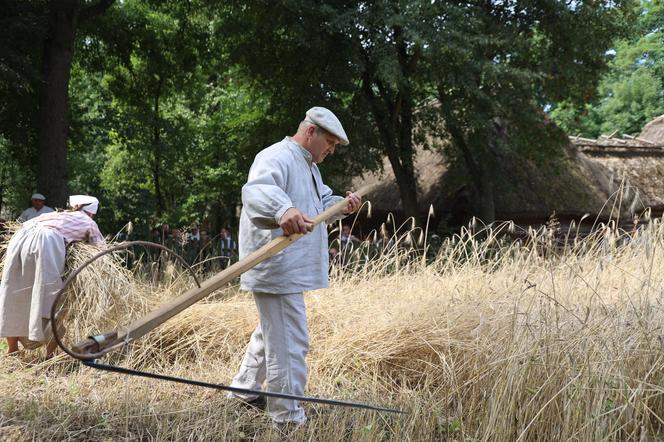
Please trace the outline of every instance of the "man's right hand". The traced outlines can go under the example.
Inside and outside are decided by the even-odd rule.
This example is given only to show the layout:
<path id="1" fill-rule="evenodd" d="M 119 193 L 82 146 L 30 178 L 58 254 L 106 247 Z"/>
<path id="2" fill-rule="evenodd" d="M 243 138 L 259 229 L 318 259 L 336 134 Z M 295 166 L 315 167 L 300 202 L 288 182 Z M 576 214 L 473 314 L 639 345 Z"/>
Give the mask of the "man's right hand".
<path id="1" fill-rule="evenodd" d="M 280 226 L 285 236 L 289 236 L 295 233 L 300 233 L 304 234 L 313 230 L 314 225 L 312 220 L 295 208 L 289 208 L 282 217 L 280 221 Z"/>

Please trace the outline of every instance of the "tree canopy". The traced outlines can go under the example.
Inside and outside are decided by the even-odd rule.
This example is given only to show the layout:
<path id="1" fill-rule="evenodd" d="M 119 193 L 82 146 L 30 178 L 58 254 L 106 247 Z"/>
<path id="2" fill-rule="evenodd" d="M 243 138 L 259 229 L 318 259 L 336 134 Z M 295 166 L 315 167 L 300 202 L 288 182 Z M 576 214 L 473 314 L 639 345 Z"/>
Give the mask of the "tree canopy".
<path id="1" fill-rule="evenodd" d="M 352 177 L 380 166 L 385 155 L 395 174 L 406 214 L 418 217 L 417 173 L 413 160 L 417 148 L 444 149 L 449 163 L 467 171 L 467 184 L 474 194 L 475 212 L 489 222 L 494 215 L 492 189 L 493 161 L 504 149 L 545 161 L 555 161 L 565 138 L 544 112 L 551 107 L 554 120 L 567 130 L 613 124 L 631 129 L 660 109 L 662 64 L 661 3 L 656 1 L 577 1 L 537 0 L 469 1 L 380 0 L 368 1 L 326 0 L 315 3 L 300 0 L 254 1 L 54 0 L 3 2 L 5 32 L 0 38 L 0 89 L 6 98 L 0 106 L 0 199 L 5 211 L 19 211 L 33 191 L 91 193 L 102 199 L 101 226 L 112 231 L 129 221 L 146 228 L 161 222 L 185 224 L 210 219 L 216 226 L 233 222 L 241 188 L 255 152 L 294 131 L 308 108 L 316 104 L 332 108 L 343 123 L 352 143 L 322 165 L 328 180 L 340 190 Z M 56 12 L 68 18 L 71 47 L 64 54 L 52 49 Z M 43 98 L 65 85 L 66 95 L 49 108 Z M 580 108 L 592 117 L 592 124 L 581 118 Z M 636 28 L 628 26 L 633 13 L 638 17 Z"/>
<path id="2" fill-rule="evenodd" d="M 664 3 L 658 0 L 643 0 L 636 5 L 633 16 L 636 18 L 628 36 L 616 40 L 608 54 L 611 58 L 608 71 L 602 78 L 595 99 L 575 102 L 562 101 L 555 106 L 551 116 L 560 126 L 571 134 L 597 137 L 601 134 L 609 134 L 617 131 L 621 134 L 638 134 L 644 125 L 655 117 L 664 114 L 664 27 Z"/>
<path id="3" fill-rule="evenodd" d="M 275 109 L 304 108 L 307 100 L 320 100 L 334 108 L 347 109 L 353 137 L 357 137 L 350 157 L 360 148 L 363 155 L 386 155 L 394 172 L 406 214 L 418 218 L 417 185 L 413 161 L 415 143 L 425 144 L 430 134 L 446 142 L 449 160 L 464 162 L 480 216 L 490 222 L 494 216 L 490 162 L 500 148 L 514 148 L 526 154 L 552 155 L 558 145 L 544 142 L 534 149 L 533 139 L 554 140 L 542 109 L 546 102 L 568 100 L 576 103 L 593 94 L 607 60 L 606 54 L 613 37 L 624 32 L 626 2 L 494 1 L 450 2 L 412 1 L 324 1 L 314 4 L 298 0 L 283 0 L 276 2 L 230 2 L 222 13 L 221 29 L 229 38 L 229 57 L 269 91 Z"/>

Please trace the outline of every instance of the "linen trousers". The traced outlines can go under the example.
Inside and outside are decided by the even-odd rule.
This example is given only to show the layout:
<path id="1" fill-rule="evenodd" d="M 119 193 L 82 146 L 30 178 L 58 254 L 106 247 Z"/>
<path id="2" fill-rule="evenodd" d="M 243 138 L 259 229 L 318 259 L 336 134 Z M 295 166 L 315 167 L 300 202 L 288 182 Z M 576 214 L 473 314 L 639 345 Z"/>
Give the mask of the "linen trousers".
<path id="1" fill-rule="evenodd" d="M 265 391 L 303 395 L 307 378 L 306 356 L 309 350 L 309 338 L 307 326 L 306 311 L 303 292 L 288 294 L 253 293 L 259 316 L 259 323 L 252 335 L 239 371 L 230 385 L 235 387 L 261 390 L 265 382 Z M 267 411 L 273 421 L 281 423 L 288 422 L 300 424 L 306 422 L 305 413 L 298 401 L 267 397 Z M 257 397 L 230 393 L 229 396 L 250 400 Z"/>

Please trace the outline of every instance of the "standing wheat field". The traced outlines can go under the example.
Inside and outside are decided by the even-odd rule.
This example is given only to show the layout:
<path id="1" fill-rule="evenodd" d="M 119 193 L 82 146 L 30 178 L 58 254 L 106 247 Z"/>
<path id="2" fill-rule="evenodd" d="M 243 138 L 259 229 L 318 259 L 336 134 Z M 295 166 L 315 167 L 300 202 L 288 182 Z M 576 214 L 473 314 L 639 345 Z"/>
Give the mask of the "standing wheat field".
<path id="1" fill-rule="evenodd" d="M 525 241 L 501 241 L 500 229 L 485 231 L 480 237 L 467 232 L 445 242 L 435 258 L 426 259 L 396 247 L 381 257 L 332 272 L 330 288 L 306 294 L 311 341 L 307 395 L 357 401 L 402 409 L 401 415 L 305 403 L 310 420 L 305 427 L 287 430 L 273 428 L 268 417 L 230 401 L 223 392 L 91 370 L 62 354 L 49 361 L 39 361 L 37 352 L 0 357 L 0 440 L 299 440 L 303 441 L 430 440 L 644 440 L 661 438 L 664 413 L 664 350 L 663 346 L 664 224 L 655 220 L 628 235 L 602 225 L 592 237 L 556 244 L 553 230 L 532 232 Z M 231 286 L 183 312 L 137 342 L 105 358 L 102 362 L 227 385 L 240 363 L 244 347 L 258 319 L 251 296 Z M 67 342 L 141 316 L 190 286 L 188 275 L 167 269 L 158 284 L 138 277 L 118 264 L 119 257 L 111 257 L 81 275 L 70 295 Z M 93 252 L 79 245 L 71 259 L 83 260 Z"/>

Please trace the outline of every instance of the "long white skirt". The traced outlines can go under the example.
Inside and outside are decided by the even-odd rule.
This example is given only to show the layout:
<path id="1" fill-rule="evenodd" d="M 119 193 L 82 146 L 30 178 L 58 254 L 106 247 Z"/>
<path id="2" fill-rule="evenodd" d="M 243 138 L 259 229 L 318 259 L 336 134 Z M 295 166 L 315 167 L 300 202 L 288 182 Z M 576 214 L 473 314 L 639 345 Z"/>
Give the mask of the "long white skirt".
<path id="1" fill-rule="evenodd" d="M 22 227 L 11 239 L 8 246 L 0 287 L 0 337 L 23 337 L 31 341 L 46 342 L 52 334 L 45 327 L 48 322 L 43 318 L 48 318 L 56 294 L 63 286 L 62 276 L 65 264 L 65 246 L 63 238 L 57 231 L 35 224 Z"/>

